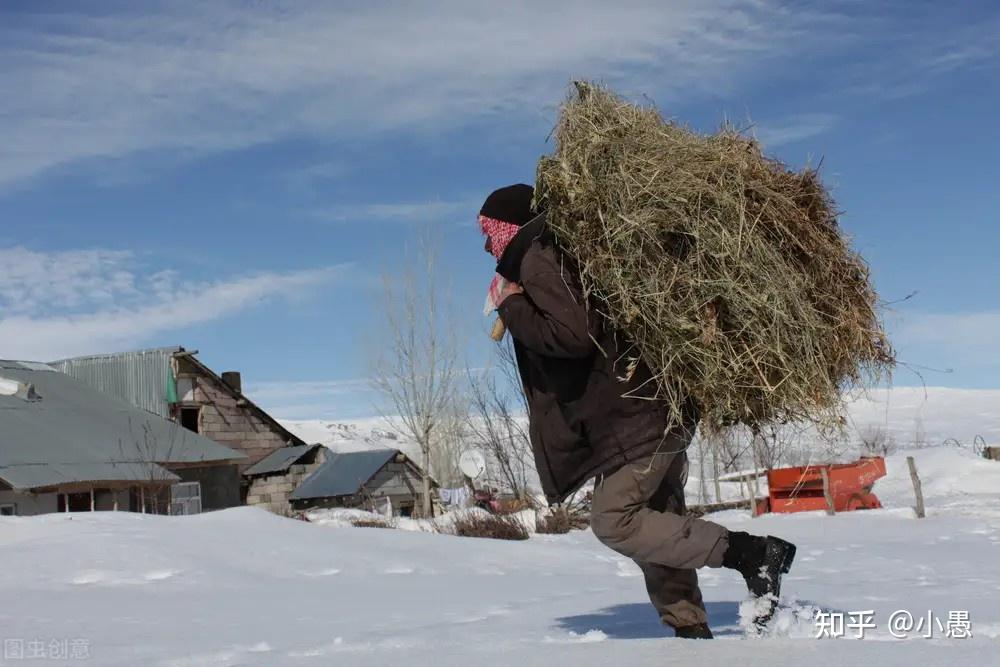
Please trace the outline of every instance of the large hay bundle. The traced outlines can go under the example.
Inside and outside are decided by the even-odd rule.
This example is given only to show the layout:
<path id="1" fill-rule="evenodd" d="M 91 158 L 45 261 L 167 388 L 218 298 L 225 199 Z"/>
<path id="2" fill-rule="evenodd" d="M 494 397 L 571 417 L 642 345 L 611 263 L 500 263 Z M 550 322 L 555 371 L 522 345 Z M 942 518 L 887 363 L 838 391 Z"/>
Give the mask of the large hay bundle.
<path id="1" fill-rule="evenodd" d="M 591 304 L 636 343 L 637 352 L 653 370 L 660 394 L 678 419 L 686 397 L 694 397 L 701 409 L 703 427 L 715 431 L 741 424 L 753 429 L 778 422 L 804 421 L 828 427 L 839 422 L 842 391 L 888 375 L 895 360 L 882 328 L 866 264 L 839 231 L 833 202 L 813 169 L 795 173 L 762 154 L 758 142 L 728 127 L 708 137 L 662 119 L 655 109 L 631 105 L 603 88 L 580 83 L 562 108 L 555 134 L 556 151 L 539 162 L 536 194 L 562 247 L 578 263 Z"/>

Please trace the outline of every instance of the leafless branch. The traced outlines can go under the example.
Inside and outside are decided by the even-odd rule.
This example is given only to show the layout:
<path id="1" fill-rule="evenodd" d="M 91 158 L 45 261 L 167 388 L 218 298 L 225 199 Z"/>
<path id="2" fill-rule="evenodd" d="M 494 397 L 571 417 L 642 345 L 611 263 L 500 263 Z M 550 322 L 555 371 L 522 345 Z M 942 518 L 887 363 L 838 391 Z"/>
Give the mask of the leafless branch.
<path id="1" fill-rule="evenodd" d="M 382 398 L 381 414 L 397 429 L 413 438 L 421 449 L 423 473 L 423 516 L 431 516 L 430 478 L 435 449 L 440 447 L 448 430 L 448 422 L 455 411 L 456 393 L 456 362 L 458 355 L 458 344 L 447 291 L 437 282 L 437 246 L 426 236 L 421 238 L 408 264 L 399 274 L 383 276 L 383 303 L 379 345 L 372 363 L 372 385 Z"/>

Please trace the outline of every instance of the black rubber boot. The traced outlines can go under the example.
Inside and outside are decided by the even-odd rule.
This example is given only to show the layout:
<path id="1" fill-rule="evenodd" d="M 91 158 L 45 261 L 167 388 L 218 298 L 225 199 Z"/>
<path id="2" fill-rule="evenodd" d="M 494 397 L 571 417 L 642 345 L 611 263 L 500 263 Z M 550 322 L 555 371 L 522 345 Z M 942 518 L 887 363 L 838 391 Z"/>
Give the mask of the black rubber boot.
<path id="1" fill-rule="evenodd" d="M 685 639 L 713 639 L 714 637 L 707 623 L 703 623 L 693 625 L 683 626 L 675 628 L 675 637 Z"/>
<path id="2" fill-rule="evenodd" d="M 752 535 L 744 532 L 729 532 L 729 545 L 723 557 L 723 566 L 739 571 L 743 576 L 751 595 L 755 598 L 767 600 L 768 604 L 763 606 L 754 619 L 755 626 L 760 630 L 765 627 L 773 615 L 780 596 L 781 576 L 789 571 L 795 555 L 796 545 L 769 535 L 765 537 Z"/>

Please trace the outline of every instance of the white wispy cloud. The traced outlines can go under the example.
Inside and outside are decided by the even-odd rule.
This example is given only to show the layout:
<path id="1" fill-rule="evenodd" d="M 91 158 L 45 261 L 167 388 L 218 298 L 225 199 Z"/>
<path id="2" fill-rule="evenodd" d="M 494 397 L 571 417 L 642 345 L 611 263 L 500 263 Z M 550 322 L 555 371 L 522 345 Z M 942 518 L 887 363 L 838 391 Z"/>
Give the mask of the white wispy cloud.
<path id="1" fill-rule="evenodd" d="M 985 310 L 949 313 L 910 311 L 898 313 L 890 327 L 890 335 L 900 363 L 894 375 L 894 382 L 903 384 L 946 383 L 953 374 L 983 382 L 995 382 L 995 378 L 1000 372 L 1000 338 L 994 333 L 1000 329 L 1000 310 Z"/>
<path id="2" fill-rule="evenodd" d="M 248 396 L 271 413 L 283 419 L 308 419 L 353 417 L 373 414 L 378 397 L 368 378 L 306 381 L 269 381 L 248 383 L 244 389 Z"/>
<path id="3" fill-rule="evenodd" d="M 297 401 L 305 397 L 315 397 L 319 395 L 340 395 L 369 389 L 371 385 L 371 380 L 363 378 L 354 379 L 301 381 L 274 381 L 256 382 L 248 385 L 247 390 L 248 395 L 252 395 L 256 400 L 271 402 L 280 401 Z"/>
<path id="4" fill-rule="evenodd" d="M 1000 42 L 996 38 L 1000 25 L 1000 15 L 983 8 L 988 15 L 976 17 L 963 6 L 939 4 L 934 7 L 941 15 L 931 16 L 925 13 L 892 11 L 888 6 L 877 7 L 871 2 L 873 11 L 870 18 L 849 30 L 852 58 L 845 58 L 836 85 L 827 85 L 827 94 L 833 104 L 848 99 L 871 105 L 875 101 L 888 101 L 918 96 L 930 92 L 958 71 L 977 72 L 985 80 L 995 76 L 1000 66 Z"/>
<path id="5" fill-rule="evenodd" d="M 96 250 L 41 253 L 22 248 L 0 249 L 0 357 L 37 360 L 46 360 L 92 353 L 117 351 L 140 345 L 156 334 L 178 330 L 229 316 L 271 298 L 293 299 L 313 287 L 333 280 L 343 273 L 343 266 L 281 273 L 267 272 L 224 280 L 199 283 L 179 280 L 176 271 L 141 272 L 130 253 Z"/>
<path id="6" fill-rule="evenodd" d="M 85 306 L 113 304 L 118 299 L 134 297 L 137 293 L 134 276 L 129 266 L 133 258 L 130 252 L 99 249 L 90 249 L 45 253 L 32 251 L 22 247 L 0 248 L 0 313 L 7 317 L 18 314 L 36 313 L 43 309 L 71 309 Z"/>
<path id="7" fill-rule="evenodd" d="M 451 0 L 432 4 L 403 3 L 183 3 L 143 4 L 143 15 L 32 14 L 0 28 L 0 90 L 15 91 L 0 100 L 0 183 L 10 184 L 60 166 L 91 158 L 117 158 L 150 150 L 194 155 L 302 135 L 332 138 L 400 129 L 435 132 L 486 119 L 512 124 L 554 108 L 571 76 L 601 77 L 629 90 L 639 72 L 646 83 L 637 92 L 648 92 L 653 80 L 659 94 L 691 96 L 728 89 L 771 60 L 801 48 L 801 34 L 817 17 L 803 10 L 791 12 L 771 0 L 718 0 L 612 3 L 597 1 L 512 2 L 499 11 L 495 4 Z"/>
<path id="8" fill-rule="evenodd" d="M 445 201 L 440 200 L 339 205 L 311 209 L 306 213 L 310 218 L 324 222 L 349 222 L 354 221 L 377 222 L 428 223 L 450 222 L 463 217 L 472 221 L 482 202 L 480 197 Z"/>
<path id="9" fill-rule="evenodd" d="M 975 358 L 984 363 L 995 365 L 1000 363 L 1000 339 L 995 332 L 1000 331 L 1000 311 L 981 311 L 960 313 L 909 313 L 902 316 L 895 335 L 907 344 L 933 345 L 943 352 L 947 351 L 963 359 Z"/>
<path id="10" fill-rule="evenodd" d="M 838 115 L 826 113 L 815 113 L 813 114 L 800 114 L 778 121 L 756 125 L 753 129 L 753 133 L 766 148 L 773 148 L 807 139 L 824 133 L 832 129 L 838 121 Z"/>
<path id="11" fill-rule="evenodd" d="M 335 181 L 351 172 L 351 165 L 346 161 L 338 161 L 326 160 L 317 163 L 285 171 L 280 175 L 280 179 L 288 189 L 292 191 L 313 194 L 328 186 L 330 182 Z"/>

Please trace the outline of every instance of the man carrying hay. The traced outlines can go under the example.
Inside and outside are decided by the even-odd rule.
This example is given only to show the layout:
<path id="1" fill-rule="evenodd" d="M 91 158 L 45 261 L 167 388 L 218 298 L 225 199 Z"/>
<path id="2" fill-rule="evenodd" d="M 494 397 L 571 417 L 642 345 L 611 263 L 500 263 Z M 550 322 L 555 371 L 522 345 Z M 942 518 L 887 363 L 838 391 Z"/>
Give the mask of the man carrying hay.
<path id="1" fill-rule="evenodd" d="M 729 531 L 719 524 L 685 515 L 684 492 L 687 470 L 686 451 L 698 422 L 698 407 L 687 400 L 680 421 L 657 395 L 652 373 L 624 336 L 588 305 L 575 264 L 558 246 L 543 214 L 532 211 L 533 187 L 522 184 L 501 188 L 488 196 L 478 217 L 487 249 L 499 262 L 491 295 L 503 323 L 510 332 L 529 409 L 529 429 L 537 471 L 549 503 L 560 503 L 593 477 L 592 531 L 606 546 L 634 560 L 642 570 L 649 596 L 660 617 L 681 638 L 712 638 L 695 570 L 702 567 L 727 567 L 741 572 L 752 595 L 763 600 L 757 622 L 761 627 L 773 613 L 780 590 L 780 577 L 789 570 L 796 547 L 780 539 Z"/>

